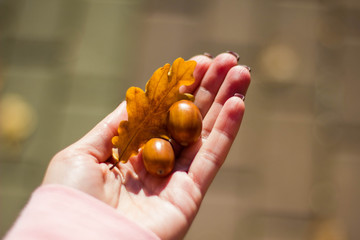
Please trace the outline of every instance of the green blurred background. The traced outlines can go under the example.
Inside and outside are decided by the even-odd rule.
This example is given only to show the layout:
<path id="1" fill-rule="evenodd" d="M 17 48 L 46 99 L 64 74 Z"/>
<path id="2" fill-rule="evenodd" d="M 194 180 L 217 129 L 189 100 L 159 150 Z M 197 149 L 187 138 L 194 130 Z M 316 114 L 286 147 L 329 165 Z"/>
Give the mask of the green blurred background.
<path id="1" fill-rule="evenodd" d="M 124 99 L 127 88 L 134 85 L 142 88 L 155 69 L 179 57 L 187 58 L 205 52 L 216 55 L 228 49 L 240 53 L 240 63 L 252 67 L 252 83 L 247 95 L 246 104 L 247 108 L 242 127 L 229 156 L 210 189 L 186 239 L 321 240 L 360 240 L 359 182 L 360 162 L 360 111 L 354 105 L 360 102 L 359 60 L 360 52 L 360 2 L 356 0 L 174 0 L 0 0 L 0 198 L 0 237 L 6 233 L 29 198 L 30 194 L 41 182 L 49 160 L 58 151 L 78 139 L 118 105 Z"/>

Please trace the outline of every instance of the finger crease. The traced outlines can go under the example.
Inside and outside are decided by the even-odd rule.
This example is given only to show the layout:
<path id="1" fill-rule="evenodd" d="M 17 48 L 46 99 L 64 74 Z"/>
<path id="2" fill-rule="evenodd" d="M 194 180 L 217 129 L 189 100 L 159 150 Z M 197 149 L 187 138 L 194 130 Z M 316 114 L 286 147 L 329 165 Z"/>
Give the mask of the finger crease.
<path id="1" fill-rule="evenodd" d="M 215 131 L 222 135 L 226 138 L 228 139 L 226 140 L 232 141 L 234 140 L 236 135 L 232 132 L 227 132 L 229 131 L 222 130 L 218 128 L 215 128 L 214 131 Z"/>
<path id="2" fill-rule="evenodd" d="M 215 169 L 221 168 L 220 167 L 222 164 L 223 163 L 216 160 L 219 159 L 218 153 L 217 155 L 212 149 L 208 149 L 202 153 L 202 155 L 203 159 L 209 162 L 215 166 Z"/>

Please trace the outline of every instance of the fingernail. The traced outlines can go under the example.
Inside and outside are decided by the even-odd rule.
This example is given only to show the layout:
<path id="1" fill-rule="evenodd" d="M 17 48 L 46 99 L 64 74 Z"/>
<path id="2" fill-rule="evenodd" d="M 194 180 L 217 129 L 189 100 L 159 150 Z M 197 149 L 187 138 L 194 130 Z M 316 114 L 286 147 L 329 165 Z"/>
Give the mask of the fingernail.
<path id="1" fill-rule="evenodd" d="M 227 53 L 231 54 L 236 57 L 237 61 L 238 63 L 240 59 L 240 58 L 239 54 L 235 52 L 231 51 L 227 51 Z"/>
<path id="2" fill-rule="evenodd" d="M 243 100 L 241 101 L 245 101 L 245 96 L 244 95 L 239 93 L 235 93 L 234 95 L 235 97 L 239 97 L 239 98 Z"/>
<path id="3" fill-rule="evenodd" d="M 204 54 L 203 52 L 203 55 L 210 58 L 211 59 L 213 59 L 213 56 L 209 53 L 205 52 Z"/>
<path id="4" fill-rule="evenodd" d="M 246 65 L 241 65 L 245 68 L 251 73 L 251 68 L 250 67 Z"/>

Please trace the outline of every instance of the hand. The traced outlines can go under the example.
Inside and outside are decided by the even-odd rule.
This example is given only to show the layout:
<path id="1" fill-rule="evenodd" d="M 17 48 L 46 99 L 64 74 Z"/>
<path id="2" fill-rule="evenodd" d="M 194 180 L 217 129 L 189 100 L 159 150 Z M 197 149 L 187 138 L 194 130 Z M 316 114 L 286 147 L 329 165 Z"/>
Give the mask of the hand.
<path id="1" fill-rule="evenodd" d="M 77 142 L 56 154 L 50 163 L 44 179 L 43 184 L 63 184 L 80 190 L 97 198 L 113 207 L 140 225 L 152 231 L 162 239 L 172 239 L 181 238 L 185 235 L 197 213 L 202 200 L 209 186 L 226 157 L 240 126 L 244 111 L 244 103 L 241 97 L 233 96 L 237 93 L 245 95 L 250 82 L 250 73 L 246 67 L 237 65 L 237 60 L 232 53 L 223 53 L 212 59 L 203 55 L 192 57 L 198 63 L 194 72 L 196 81 L 193 85 L 182 89 L 195 95 L 195 103 L 199 108 L 203 116 L 203 127 L 202 138 L 196 143 L 184 150 L 176 161 L 175 171 L 166 178 L 161 178 L 150 175 L 145 170 L 141 158 L 141 154 L 132 158 L 125 164 L 119 164 L 120 171 L 117 167 L 110 171 L 111 164 L 105 161 L 111 156 L 112 145 L 111 139 L 117 132 L 119 122 L 127 118 L 125 102 L 121 103 L 118 107 L 85 136 Z"/>

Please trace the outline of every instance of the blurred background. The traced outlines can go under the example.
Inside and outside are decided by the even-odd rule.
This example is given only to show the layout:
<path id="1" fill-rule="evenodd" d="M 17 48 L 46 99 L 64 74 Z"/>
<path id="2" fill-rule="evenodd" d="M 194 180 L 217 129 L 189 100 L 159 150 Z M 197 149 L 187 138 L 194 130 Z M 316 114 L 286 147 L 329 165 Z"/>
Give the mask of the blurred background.
<path id="1" fill-rule="evenodd" d="M 144 87 L 154 70 L 178 57 L 188 58 L 207 51 L 214 56 L 229 49 L 240 54 L 240 63 L 252 67 L 252 83 L 247 95 L 246 104 L 247 108 L 242 127 L 228 158 L 209 191 L 186 239 L 321 240 L 341 240 L 360 239 L 360 192 L 359 187 L 360 173 L 360 111 L 353 106 L 360 101 L 359 60 L 360 52 L 360 0 L 183 0 L 0 0 L 0 237 L 6 233 L 29 198 L 32 191 L 40 184 L 49 161 L 55 153 L 78 139 L 118 105 L 124 99 L 126 90 L 131 86 Z"/>

